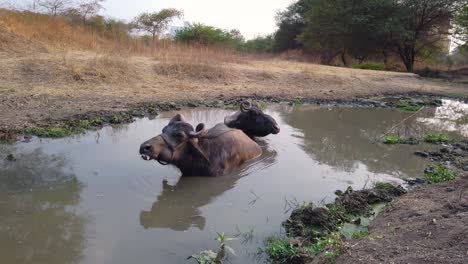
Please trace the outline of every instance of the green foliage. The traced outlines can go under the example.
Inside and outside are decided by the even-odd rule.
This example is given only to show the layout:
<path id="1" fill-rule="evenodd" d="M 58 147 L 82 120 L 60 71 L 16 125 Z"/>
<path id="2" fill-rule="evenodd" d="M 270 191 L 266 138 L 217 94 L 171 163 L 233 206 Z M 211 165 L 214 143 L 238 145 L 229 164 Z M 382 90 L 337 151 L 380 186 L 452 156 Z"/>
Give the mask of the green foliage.
<path id="1" fill-rule="evenodd" d="M 287 238 L 270 237 L 267 241 L 267 246 L 265 250 L 271 260 L 276 261 L 280 263 L 288 263 L 292 262 L 296 260 L 300 257 L 298 248 L 294 247 Z"/>
<path id="2" fill-rule="evenodd" d="M 430 143 L 437 144 L 448 143 L 452 141 L 447 135 L 443 134 L 429 134 L 425 136 L 424 139 L 425 142 Z"/>
<path id="3" fill-rule="evenodd" d="M 176 41 L 189 44 L 210 45 L 224 46 L 233 48 L 238 47 L 242 44 L 244 40 L 242 36 L 238 30 L 234 30 L 228 31 L 217 28 L 199 23 L 194 23 L 176 32 L 175 39 Z"/>
<path id="4" fill-rule="evenodd" d="M 68 131 L 62 128 L 48 127 L 50 128 L 29 128 L 24 130 L 24 133 L 30 135 L 35 135 L 39 137 L 54 138 L 59 138 L 68 136 L 71 134 L 70 131 Z"/>
<path id="5" fill-rule="evenodd" d="M 217 264 L 216 260 L 217 258 L 217 253 L 214 252 L 210 250 L 206 250 L 199 253 L 200 254 L 195 254 L 189 257 L 189 259 L 193 258 L 194 259 L 200 264 Z"/>
<path id="6" fill-rule="evenodd" d="M 401 142 L 401 138 L 400 136 L 388 135 L 386 137 L 385 135 L 384 142 L 382 143 L 386 144 L 390 144 L 388 145 L 395 144 L 399 144 Z"/>
<path id="7" fill-rule="evenodd" d="M 291 105 L 300 105 L 304 103 L 302 99 L 300 98 L 294 98 L 296 99 L 292 99 L 289 103 Z"/>
<path id="8" fill-rule="evenodd" d="M 268 107 L 266 103 L 260 101 L 257 103 L 260 110 L 261 109 L 263 111 L 265 111 L 267 108 Z"/>
<path id="9" fill-rule="evenodd" d="M 183 16 L 183 12 L 179 10 L 171 8 L 163 9 L 158 12 L 150 13 L 143 13 L 138 16 L 134 19 L 132 23 L 132 27 L 149 33 L 151 34 L 154 42 L 156 36 L 163 32 L 162 31 L 166 29 L 168 25 L 172 20 L 176 18 L 180 18 Z"/>
<path id="10" fill-rule="evenodd" d="M 445 167 L 441 165 L 440 165 L 436 167 L 425 171 L 425 177 L 429 182 L 434 183 L 439 183 L 453 180 L 456 178 L 456 174 Z"/>
<path id="11" fill-rule="evenodd" d="M 355 239 L 361 239 L 365 238 L 370 234 L 366 231 L 358 231 L 360 232 L 355 232 L 352 234 L 352 238 Z"/>
<path id="12" fill-rule="evenodd" d="M 255 38 L 256 39 L 249 40 L 244 43 L 238 47 L 239 50 L 247 52 L 264 53 L 270 53 L 274 51 L 274 40 L 272 35 L 269 35 L 264 37 L 260 36 Z"/>
<path id="13" fill-rule="evenodd" d="M 367 64 L 361 64 L 353 65 L 352 68 L 357 69 L 373 70 L 380 71 L 384 71 L 385 69 L 385 65 L 381 64 L 365 63 Z"/>
<path id="14" fill-rule="evenodd" d="M 395 187 L 392 184 L 383 182 L 377 182 L 374 187 L 379 190 L 391 190 Z"/>
<path id="15" fill-rule="evenodd" d="M 408 102 L 399 101 L 396 103 L 396 107 L 401 111 L 406 112 L 416 112 L 420 110 L 424 106 L 418 105 L 414 105 L 406 103 Z"/>

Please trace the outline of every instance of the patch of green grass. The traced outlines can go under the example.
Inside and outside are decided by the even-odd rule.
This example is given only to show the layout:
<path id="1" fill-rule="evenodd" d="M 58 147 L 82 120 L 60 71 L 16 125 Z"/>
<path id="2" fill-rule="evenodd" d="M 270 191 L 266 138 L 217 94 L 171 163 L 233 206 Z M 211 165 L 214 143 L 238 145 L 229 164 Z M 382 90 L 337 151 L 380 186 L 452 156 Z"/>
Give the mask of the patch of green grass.
<path id="1" fill-rule="evenodd" d="M 381 64 L 371 63 L 368 63 L 364 64 L 360 64 L 352 65 L 352 68 L 357 69 L 373 70 L 380 71 L 384 71 L 385 69 L 385 65 Z"/>
<path id="2" fill-rule="evenodd" d="M 398 136 L 389 135 L 385 136 L 383 143 L 386 144 L 399 144 L 401 142 L 402 138 L 399 136 Z"/>
<path id="3" fill-rule="evenodd" d="M 304 103 L 302 99 L 300 98 L 294 98 L 296 99 L 292 99 L 289 103 L 291 105 L 302 105 Z"/>
<path id="4" fill-rule="evenodd" d="M 262 103 L 261 101 L 257 103 L 260 110 L 261 109 L 263 111 L 265 111 L 267 108 L 267 104 L 263 102 Z"/>
<path id="5" fill-rule="evenodd" d="M 344 244 L 340 232 L 332 232 L 329 236 L 317 239 L 316 238 L 316 242 L 309 246 L 302 248 L 304 252 L 311 257 L 314 257 L 321 253 L 325 251 L 325 255 L 330 262 L 333 263 L 335 262 L 337 257 L 344 251 Z"/>
<path id="6" fill-rule="evenodd" d="M 289 263 L 294 261 L 300 258 L 299 250 L 291 244 L 287 238 L 271 237 L 267 240 L 267 247 L 263 250 L 268 255 L 271 260 L 281 263 Z"/>
<path id="7" fill-rule="evenodd" d="M 445 167 L 446 166 L 439 165 L 431 170 L 427 170 L 425 173 L 425 177 L 429 182 L 434 183 L 440 183 L 453 180 L 456 178 L 456 174 Z"/>
<path id="8" fill-rule="evenodd" d="M 361 239 L 365 238 L 370 234 L 366 231 L 358 231 L 360 232 L 355 232 L 352 234 L 352 238 L 355 239 Z"/>
<path id="9" fill-rule="evenodd" d="M 430 143 L 437 144 L 448 143 L 452 141 L 447 135 L 443 134 L 429 134 L 424 137 L 424 141 Z"/>
<path id="10" fill-rule="evenodd" d="M 384 144 L 392 145 L 397 144 L 404 144 L 415 145 L 419 144 L 419 141 L 413 138 L 403 138 L 399 136 L 390 135 L 386 135 L 383 141 Z"/>
<path id="11" fill-rule="evenodd" d="M 406 112 L 416 112 L 420 110 L 423 106 L 417 105 L 411 105 L 405 102 L 399 101 L 396 103 L 396 107 L 401 111 Z"/>
<path id="12" fill-rule="evenodd" d="M 374 187 L 379 190 L 390 190 L 394 188 L 394 186 L 392 184 L 388 183 L 380 182 L 376 182 L 378 183 L 375 183 Z"/>
<path id="13" fill-rule="evenodd" d="M 24 133 L 30 135 L 35 135 L 39 137 L 58 138 L 65 137 L 71 135 L 71 132 L 63 128 L 51 127 L 47 127 L 49 128 L 28 128 L 24 130 Z"/>
<path id="14" fill-rule="evenodd" d="M 233 111 L 238 110 L 239 110 L 239 107 L 237 106 L 231 105 L 227 105 L 223 107 L 225 108 L 223 109 L 230 110 L 235 110 Z"/>

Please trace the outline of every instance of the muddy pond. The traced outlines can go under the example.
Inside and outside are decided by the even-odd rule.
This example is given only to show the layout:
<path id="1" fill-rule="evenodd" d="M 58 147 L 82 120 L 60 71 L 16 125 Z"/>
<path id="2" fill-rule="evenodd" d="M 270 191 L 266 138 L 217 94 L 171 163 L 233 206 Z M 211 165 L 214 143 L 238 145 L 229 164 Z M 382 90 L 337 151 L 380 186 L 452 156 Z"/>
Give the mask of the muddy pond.
<path id="1" fill-rule="evenodd" d="M 274 117 L 281 127 L 281 133 L 258 140 L 264 151 L 263 155 L 246 165 L 234 175 L 215 178 L 179 178 L 180 172 L 172 167 L 142 160 L 138 153 L 139 144 L 158 134 L 176 112 L 165 112 L 154 119 L 140 119 L 131 124 L 118 127 L 109 127 L 62 139 L 37 139 L 12 145 L 0 145 L 0 263 L 131 263 L 146 264 L 169 263 L 195 263 L 188 256 L 206 249 L 217 250 L 216 232 L 224 232 L 229 237 L 238 236 L 238 240 L 227 242 L 237 253 L 229 259 L 230 263 L 262 263 L 266 260 L 258 256 L 257 250 L 268 236 L 282 232 L 281 223 L 289 216 L 291 207 L 295 202 L 312 201 L 316 203 L 333 201 L 335 190 L 350 186 L 359 189 L 378 181 L 401 183 L 404 178 L 422 176 L 428 161 L 413 155 L 413 151 L 434 148 L 429 145 L 385 145 L 376 141 L 384 133 L 411 114 L 392 109 L 354 108 L 279 104 L 269 106 L 266 112 Z M 425 133 L 442 131 L 455 138 L 468 137 L 468 105 L 444 99 L 442 107 L 425 109 L 399 126 L 397 130 L 403 136 L 422 137 Z M 209 127 L 223 120 L 230 110 L 194 108 L 179 110 L 193 125 L 203 121 Z"/>

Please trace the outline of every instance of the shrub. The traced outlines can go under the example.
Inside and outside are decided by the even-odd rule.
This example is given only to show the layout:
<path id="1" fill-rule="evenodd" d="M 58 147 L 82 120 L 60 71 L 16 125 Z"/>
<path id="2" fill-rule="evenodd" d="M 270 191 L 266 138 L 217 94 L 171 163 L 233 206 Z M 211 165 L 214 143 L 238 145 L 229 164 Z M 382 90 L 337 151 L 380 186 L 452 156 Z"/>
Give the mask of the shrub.
<path id="1" fill-rule="evenodd" d="M 239 31 L 235 30 L 228 31 L 217 28 L 199 23 L 194 23 L 176 32 L 175 39 L 176 41 L 189 44 L 212 45 L 224 46 L 229 47 L 237 47 L 243 42 L 243 38 Z"/>
<path id="2" fill-rule="evenodd" d="M 399 136 L 387 135 L 384 139 L 384 144 L 399 144 L 401 141 L 401 137 Z"/>

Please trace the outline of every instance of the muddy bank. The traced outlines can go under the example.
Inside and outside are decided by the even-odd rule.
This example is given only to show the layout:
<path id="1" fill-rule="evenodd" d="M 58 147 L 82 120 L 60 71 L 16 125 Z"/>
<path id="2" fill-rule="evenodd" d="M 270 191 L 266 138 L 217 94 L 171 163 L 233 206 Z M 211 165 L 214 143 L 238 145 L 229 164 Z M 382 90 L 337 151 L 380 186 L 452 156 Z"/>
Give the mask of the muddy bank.
<path id="1" fill-rule="evenodd" d="M 365 107 L 388 108 L 396 108 L 411 112 L 416 111 L 422 107 L 435 107 L 441 105 L 440 97 L 433 95 L 423 95 L 415 93 L 405 95 L 370 97 L 343 99 L 297 98 L 267 97 L 256 96 L 246 97 L 228 97 L 223 96 L 210 100 L 193 100 L 164 103 L 158 103 L 146 102 L 126 105 L 99 111 L 86 111 L 83 113 L 74 114 L 70 113 L 55 117 L 49 116 L 20 123 L 11 122 L 7 121 L 0 125 L 0 141 L 9 142 L 14 142 L 21 136 L 28 136 L 35 135 L 41 137 L 63 137 L 78 133 L 91 129 L 98 129 L 106 125 L 116 125 L 130 123 L 136 118 L 157 116 L 159 112 L 178 110 L 185 107 L 208 107 L 223 108 L 233 110 L 237 110 L 241 101 L 246 100 L 251 100 L 259 102 L 263 104 L 274 103 L 287 103 L 291 105 L 309 104 L 324 105 L 331 107 L 341 106 L 348 107 Z M 458 98 L 461 100 L 468 100 L 468 99 Z M 26 115 L 32 119 L 32 115 Z"/>
<path id="2" fill-rule="evenodd" d="M 421 186 L 389 204 L 382 213 L 378 215 L 369 228 L 369 237 L 358 241 L 350 241 L 346 243 L 347 249 L 338 259 L 336 263 L 455 263 L 466 263 L 468 243 L 468 177 L 464 177 L 458 180 L 441 184 L 426 186 Z"/>

